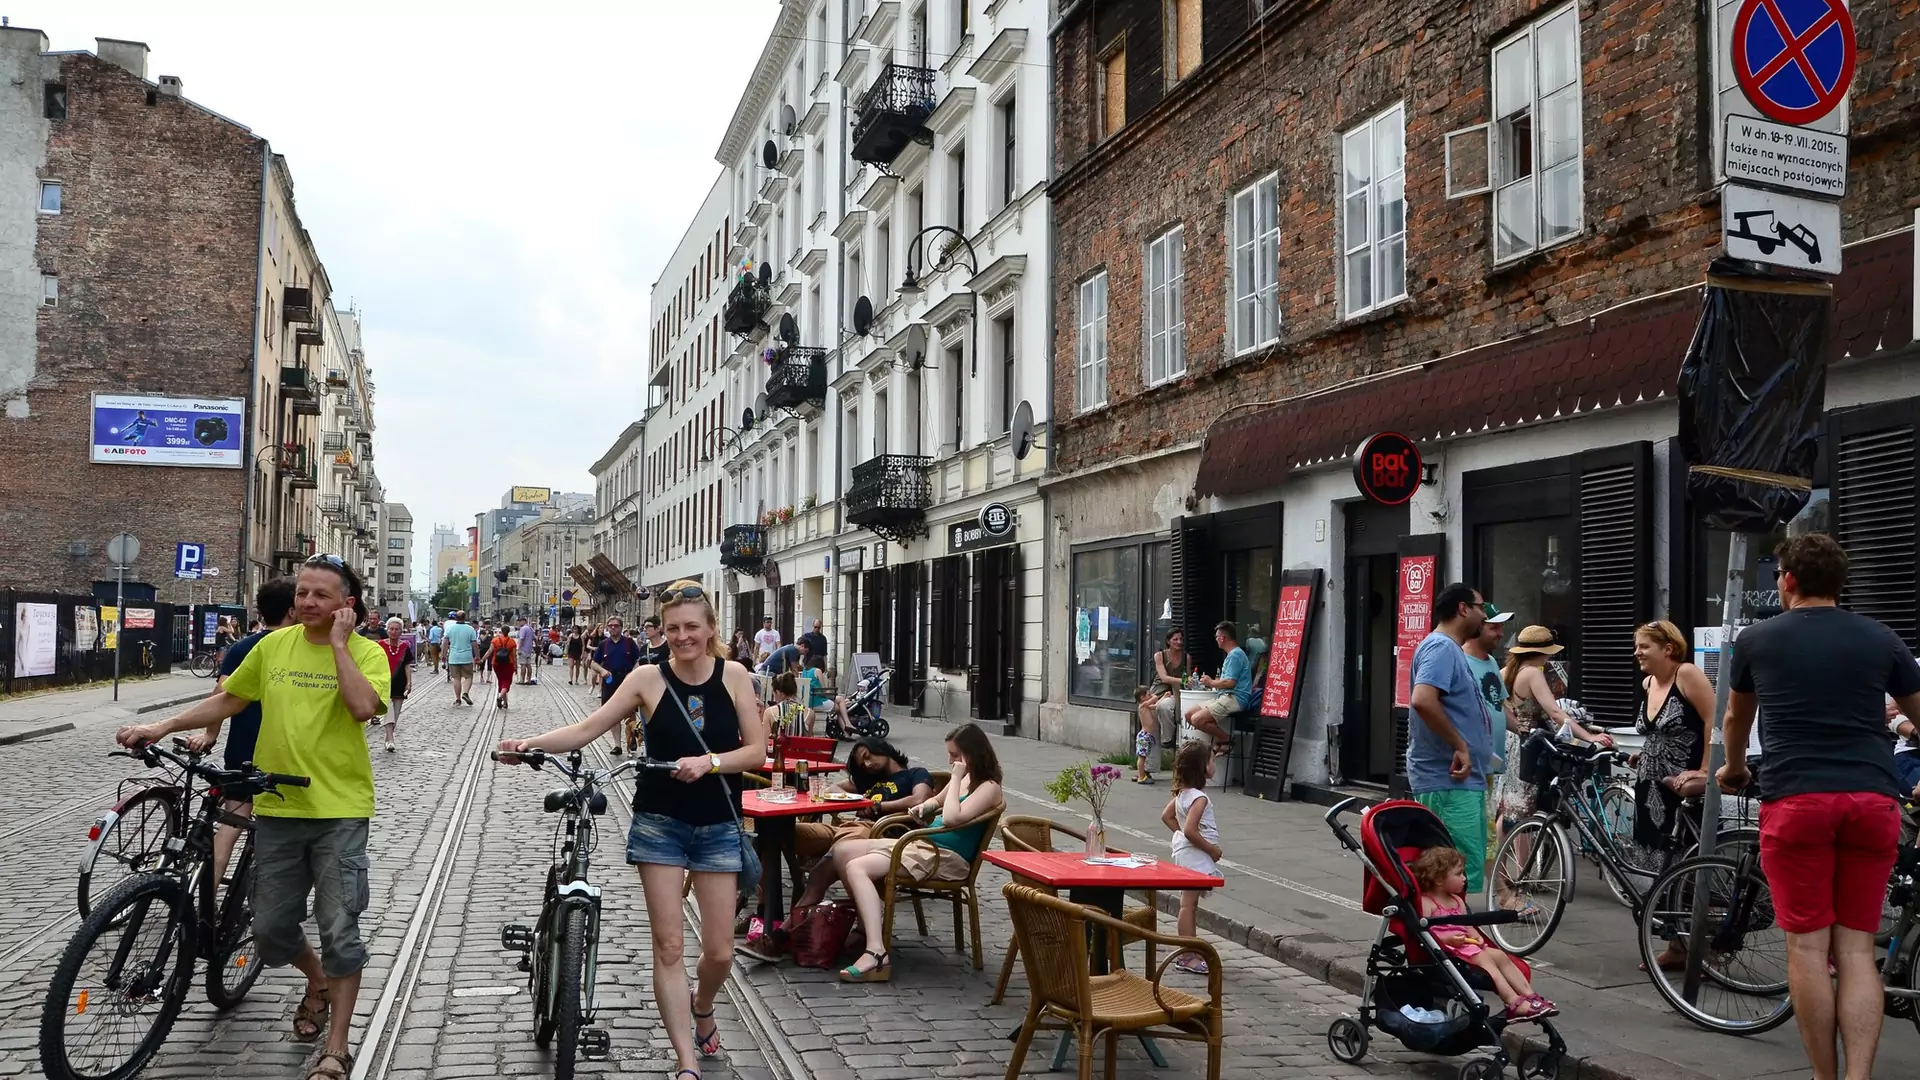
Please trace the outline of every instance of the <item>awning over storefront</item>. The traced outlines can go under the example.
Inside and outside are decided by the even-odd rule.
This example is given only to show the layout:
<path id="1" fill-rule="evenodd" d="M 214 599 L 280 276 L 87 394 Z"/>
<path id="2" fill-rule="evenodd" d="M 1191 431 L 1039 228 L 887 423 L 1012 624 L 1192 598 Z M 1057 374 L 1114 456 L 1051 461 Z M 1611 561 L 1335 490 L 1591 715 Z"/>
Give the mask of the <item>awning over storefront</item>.
<path id="1" fill-rule="evenodd" d="M 1425 443 L 1658 400 L 1673 394 L 1679 367 L 1696 325 L 1702 289 L 1691 287 L 1608 309 L 1590 318 L 1302 396 L 1268 408 L 1231 413 L 1212 428 L 1204 443 L 1195 488 L 1201 496 L 1243 495 L 1279 485 L 1292 468 L 1347 458 L 1366 435 L 1393 429 Z M 1844 273 L 1836 280 L 1831 362 L 1901 347 L 1912 341 L 1914 233 L 1909 229 L 1846 247 Z"/>

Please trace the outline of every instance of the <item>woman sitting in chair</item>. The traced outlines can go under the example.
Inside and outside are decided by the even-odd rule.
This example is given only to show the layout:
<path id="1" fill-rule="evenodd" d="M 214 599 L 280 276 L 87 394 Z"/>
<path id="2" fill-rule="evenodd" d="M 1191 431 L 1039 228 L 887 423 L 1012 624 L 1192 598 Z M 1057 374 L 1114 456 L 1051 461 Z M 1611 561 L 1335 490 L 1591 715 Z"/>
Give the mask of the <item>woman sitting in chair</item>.
<path id="1" fill-rule="evenodd" d="M 912 841 L 900 860 L 902 875 L 916 881 L 966 879 L 979 852 L 990 840 L 985 830 L 994 813 L 1004 806 L 999 762 L 986 733 L 977 725 L 969 722 L 951 731 L 945 743 L 953 775 L 941 794 L 916 805 L 909 813 L 939 831 L 927 838 Z M 796 920 L 802 907 L 819 903 L 833 877 L 840 879 L 854 903 L 862 926 L 866 929 L 868 948 L 852 965 L 838 973 L 842 982 L 886 982 L 892 976 L 887 941 L 881 940 L 884 915 L 881 883 L 889 872 L 899 839 L 845 839 L 833 846 L 829 861 L 833 870 L 817 890 L 812 885 L 795 904 Z"/>
<path id="2" fill-rule="evenodd" d="M 910 764 L 907 755 L 884 738 L 872 736 L 857 741 L 848 758 L 847 777 L 832 786 L 833 790 L 865 795 L 869 802 L 853 811 L 865 820 L 836 825 L 807 822 L 796 823 L 796 851 L 803 863 L 822 858 L 841 840 L 870 838 L 873 820 L 893 814 L 906 813 L 934 797 L 935 791 L 929 770 Z M 814 867 L 804 894 L 795 901 L 795 910 L 819 904 L 838 875 L 832 860 L 824 860 Z"/>

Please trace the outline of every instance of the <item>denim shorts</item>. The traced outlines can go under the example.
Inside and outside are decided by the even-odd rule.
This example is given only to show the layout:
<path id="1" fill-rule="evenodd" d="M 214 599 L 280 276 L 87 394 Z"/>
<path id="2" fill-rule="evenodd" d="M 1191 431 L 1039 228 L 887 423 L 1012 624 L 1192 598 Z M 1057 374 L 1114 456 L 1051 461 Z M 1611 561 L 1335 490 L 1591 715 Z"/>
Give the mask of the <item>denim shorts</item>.
<path id="1" fill-rule="evenodd" d="M 627 846 L 628 863 L 679 866 L 692 872 L 737 873 L 742 869 L 740 829 L 733 821 L 710 825 L 696 826 L 662 815 L 647 813 L 634 814 L 630 827 Z"/>

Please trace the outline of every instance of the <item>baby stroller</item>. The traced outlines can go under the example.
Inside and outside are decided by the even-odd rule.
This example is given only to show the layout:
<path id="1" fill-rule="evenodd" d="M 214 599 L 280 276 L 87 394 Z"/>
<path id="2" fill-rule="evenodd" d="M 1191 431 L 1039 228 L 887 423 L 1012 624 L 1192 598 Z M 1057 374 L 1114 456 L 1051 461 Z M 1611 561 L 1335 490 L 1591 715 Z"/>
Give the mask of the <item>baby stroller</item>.
<path id="1" fill-rule="evenodd" d="M 1330 1050 L 1337 1059 L 1350 1064 L 1365 1056 L 1373 1027 L 1392 1035 L 1410 1050 L 1444 1056 L 1462 1055 L 1487 1047 L 1490 1055 L 1471 1059 L 1459 1069 L 1460 1080 L 1499 1080 L 1510 1060 L 1501 1037 L 1507 1021 L 1491 1009 L 1480 993 L 1493 987 L 1483 972 L 1446 954 L 1429 928 L 1434 925 L 1482 927 L 1518 919 L 1513 911 L 1475 912 L 1431 922 L 1420 917 L 1420 889 L 1408 867 L 1423 849 L 1453 844 L 1437 815 L 1417 802 L 1399 799 L 1373 806 L 1361 815 L 1360 840 L 1338 819 L 1362 801 L 1348 798 L 1331 809 L 1324 819 L 1344 848 L 1358 856 L 1365 865 L 1363 907 L 1381 920 L 1367 957 L 1359 1015 L 1338 1017 L 1327 1031 Z M 1521 1080 L 1556 1080 L 1566 1048 L 1551 1020 L 1540 1020 L 1549 1048 L 1524 1054 L 1517 1068 Z"/>
<path id="2" fill-rule="evenodd" d="M 857 739 L 870 736 L 884 738 L 889 734 L 890 728 L 881 711 L 891 673 L 891 668 L 882 667 L 865 675 L 858 680 L 848 696 L 847 707 L 847 725 L 843 727 L 837 710 L 829 708 L 826 715 L 826 732 L 833 739 Z"/>

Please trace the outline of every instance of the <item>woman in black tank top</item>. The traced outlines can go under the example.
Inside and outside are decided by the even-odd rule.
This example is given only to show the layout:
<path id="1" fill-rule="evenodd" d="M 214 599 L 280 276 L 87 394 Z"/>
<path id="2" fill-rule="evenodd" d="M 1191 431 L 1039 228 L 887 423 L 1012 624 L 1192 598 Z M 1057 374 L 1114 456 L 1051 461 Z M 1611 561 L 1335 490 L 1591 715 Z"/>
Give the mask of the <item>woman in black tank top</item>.
<path id="1" fill-rule="evenodd" d="M 626 855 L 640 870 L 655 958 L 654 993 L 677 1059 L 677 1076 L 699 1077 L 698 1062 L 721 1052 L 712 1004 L 730 971 L 733 948 L 732 930 L 742 859 L 737 813 L 742 772 L 764 767 L 768 735 L 746 667 L 727 659 L 710 599 L 696 582 L 680 581 L 659 593 L 670 662 L 638 666 L 595 712 L 582 721 L 529 739 L 503 741 L 499 750 L 510 754 L 534 748 L 559 754 L 584 747 L 637 711 L 646 714 L 645 743 L 648 758 L 675 763 L 672 773 L 646 771 L 637 780 Z M 684 956 L 683 888 L 690 873 L 703 929 L 696 987 L 689 992 Z"/>

